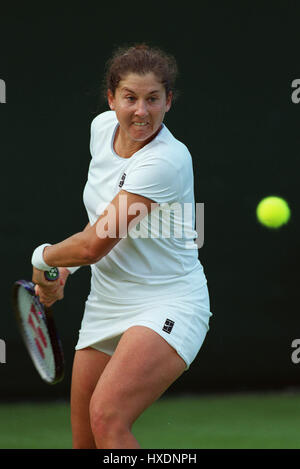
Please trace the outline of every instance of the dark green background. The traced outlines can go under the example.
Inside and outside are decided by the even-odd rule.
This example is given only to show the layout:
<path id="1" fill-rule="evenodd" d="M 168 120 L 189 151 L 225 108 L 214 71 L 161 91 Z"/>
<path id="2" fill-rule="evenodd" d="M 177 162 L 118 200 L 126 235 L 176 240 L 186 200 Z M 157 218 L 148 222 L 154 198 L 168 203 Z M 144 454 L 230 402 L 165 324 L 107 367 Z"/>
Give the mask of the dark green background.
<path id="1" fill-rule="evenodd" d="M 7 344 L 7 363 L 0 365 L 0 398 L 66 397 L 69 392 L 73 350 L 76 343 L 85 301 L 89 291 L 89 268 L 83 268 L 71 278 L 66 288 L 65 299 L 55 307 L 55 315 L 65 351 L 67 372 L 63 382 L 52 388 L 42 382 L 33 368 L 17 331 L 10 304 L 11 285 L 18 278 L 31 278 L 30 255 L 36 246 L 44 242 L 56 243 L 82 229 L 87 222 L 82 196 L 90 160 L 89 149 L 90 124 L 95 115 L 108 107 L 98 99 L 105 63 L 116 46 L 141 41 L 160 47 L 176 56 L 180 71 L 178 86 L 181 95 L 167 116 L 166 124 L 175 136 L 187 145 L 193 157 L 196 202 L 205 202 L 205 243 L 198 253 L 208 279 L 213 316 L 210 331 L 196 360 L 169 392 L 199 392 L 289 388 L 299 386 L 300 366 L 291 362 L 292 340 L 300 337 L 298 296 L 299 286 L 299 225 L 298 212 L 299 192 L 300 106 L 291 102 L 291 82 L 300 76 L 299 49 L 300 2 L 284 1 L 278 2 L 208 2 L 182 3 L 180 9 L 175 3 L 149 4 L 146 9 L 140 3 L 63 5 L 56 9 L 49 2 L 39 12 L 27 3 L 17 7 L 2 6 L 0 22 L 0 76 L 7 84 L 7 104 L 0 104 L 1 212 L 0 248 L 2 257 L 0 336 Z M 262 197 L 275 194 L 286 198 L 293 210 L 289 225 L 272 232 L 258 224 L 255 217 L 255 207 Z"/>

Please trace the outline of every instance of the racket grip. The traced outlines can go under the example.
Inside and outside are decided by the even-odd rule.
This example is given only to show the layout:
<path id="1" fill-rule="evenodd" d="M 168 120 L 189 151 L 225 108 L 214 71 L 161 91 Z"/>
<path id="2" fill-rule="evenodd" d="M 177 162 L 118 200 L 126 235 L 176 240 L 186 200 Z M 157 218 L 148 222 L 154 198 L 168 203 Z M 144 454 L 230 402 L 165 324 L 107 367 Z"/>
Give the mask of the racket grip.
<path id="1" fill-rule="evenodd" d="M 48 271 L 44 271 L 44 275 L 46 280 L 50 281 L 54 281 L 58 279 L 59 277 L 59 272 L 58 268 L 54 267 L 53 267 Z"/>

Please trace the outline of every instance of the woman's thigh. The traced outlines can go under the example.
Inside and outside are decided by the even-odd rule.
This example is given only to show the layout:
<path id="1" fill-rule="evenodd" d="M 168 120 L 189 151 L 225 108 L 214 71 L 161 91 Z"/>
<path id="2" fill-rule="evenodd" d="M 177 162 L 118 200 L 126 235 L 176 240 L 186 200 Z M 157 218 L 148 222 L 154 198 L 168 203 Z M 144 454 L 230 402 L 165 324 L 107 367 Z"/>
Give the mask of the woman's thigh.
<path id="1" fill-rule="evenodd" d="M 103 352 L 88 347 L 75 352 L 72 374 L 71 395 L 71 418 L 73 441 L 73 447 L 78 448 L 95 448 L 94 440 L 90 425 L 89 409 L 91 397 L 94 391 L 100 376 L 105 368 L 111 357 Z"/>
<path id="2" fill-rule="evenodd" d="M 100 419 L 103 412 L 115 415 L 125 423 L 129 428 L 142 412 L 161 396 L 166 390 L 186 369 L 186 363 L 168 343 L 158 334 L 150 328 L 142 326 L 132 326 L 123 334 L 115 351 L 100 377 L 92 397 L 91 408 L 95 414 L 99 414 Z"/>

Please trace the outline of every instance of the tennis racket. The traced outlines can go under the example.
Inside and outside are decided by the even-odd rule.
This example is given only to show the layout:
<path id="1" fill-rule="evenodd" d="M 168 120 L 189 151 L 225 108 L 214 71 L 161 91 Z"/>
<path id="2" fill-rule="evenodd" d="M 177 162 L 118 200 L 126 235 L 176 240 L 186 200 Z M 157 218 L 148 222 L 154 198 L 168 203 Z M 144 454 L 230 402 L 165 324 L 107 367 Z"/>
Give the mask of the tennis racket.
<path id="1" fill-rule="evenodd" d="M 49 384 L 55 384 L 61 381 L 64 376 L 64 357 L 62 345 L 57 332 L 51 309 L 45 306 L 41 303 L 36 295 L 34 290 L 35 284 L 25 280 L 19 280 L 14 283 L 12 292 L 13 306 L 19 329 L 25 345 L 36 369 L 42 379 Z M 51 273 L 45 273 L 46 280 L 52 280 L 56 279 L 53 268 Z"/>

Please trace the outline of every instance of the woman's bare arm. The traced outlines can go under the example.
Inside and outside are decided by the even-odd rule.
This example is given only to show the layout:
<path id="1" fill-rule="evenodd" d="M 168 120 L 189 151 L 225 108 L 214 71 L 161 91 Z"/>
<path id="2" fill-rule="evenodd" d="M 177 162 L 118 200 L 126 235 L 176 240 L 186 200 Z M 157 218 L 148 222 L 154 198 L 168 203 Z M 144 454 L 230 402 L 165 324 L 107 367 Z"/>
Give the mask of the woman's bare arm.
<path id="1" fill-rule="evenodd" d="M 142 218 L 154 208 L 159 205 L 147 198 L 121 190 L 98 219 L 96 223 L 91 226 L 89 222 L 82 232 L 75 234 L 61 242 L 45 248 L 43 254 L 44 260 L 49 266 L 62 267 L 69 267 L 94 264 L 107 254 L 127 233 L 129 227 L 132 228 Z M 38 270 L 34 268 L 34 275 L 33 280 L 38 284 L 41 277 L 36 278 Z"/>

